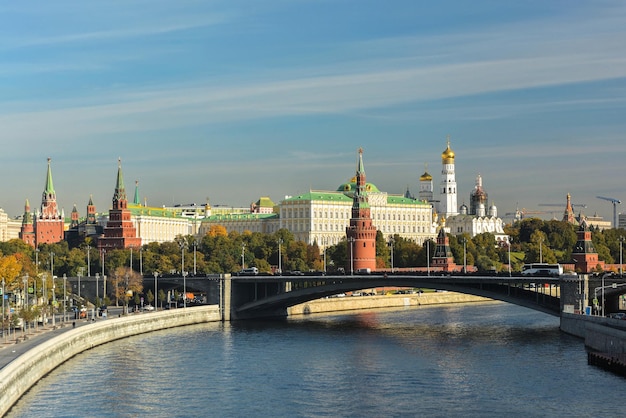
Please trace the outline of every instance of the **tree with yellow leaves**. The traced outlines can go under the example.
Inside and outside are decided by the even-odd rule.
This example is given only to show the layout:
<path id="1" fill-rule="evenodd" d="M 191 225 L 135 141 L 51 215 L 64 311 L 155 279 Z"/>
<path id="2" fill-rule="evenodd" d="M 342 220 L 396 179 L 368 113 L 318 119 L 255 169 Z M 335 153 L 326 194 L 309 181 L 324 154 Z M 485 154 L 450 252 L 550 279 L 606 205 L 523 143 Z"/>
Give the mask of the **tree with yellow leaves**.
<path id="1" fill-rule="evenodd" d="M 128 302 L 135 293 L 141 293 L 143 290 L 143 279 L 141 274 L 127 267 L 119 267 L 115 269 L 111 278 L 114 284 L 114 290 L 117 304 L 118 299 L 121 299 L 124 303 L 124 313 L 128 314 Z"/>
<path id="2" fill-rule="evenodd" d="M 20 287 L 21 283 L 18 279 L 21 273 L 22 269 L 22 264 L 20 263 L 15 255 L 9 255 L 5 256 L 0 256 L 0 278 L 4 278 L 5 282 L 5 288 L 9 290 L 14 290 Z"/>

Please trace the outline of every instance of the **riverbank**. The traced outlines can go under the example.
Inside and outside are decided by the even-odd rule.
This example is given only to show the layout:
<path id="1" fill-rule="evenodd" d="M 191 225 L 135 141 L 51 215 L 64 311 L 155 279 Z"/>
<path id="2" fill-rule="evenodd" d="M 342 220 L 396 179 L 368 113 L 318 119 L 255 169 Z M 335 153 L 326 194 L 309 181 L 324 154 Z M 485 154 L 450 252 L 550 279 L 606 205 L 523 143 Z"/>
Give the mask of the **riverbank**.
<path id="1" fill-rule="evenodd" d="M 91 323 L 82 322 L 75 328 L 57 329 L 45 331 L 36 336 L 32 336 L 27 340 L 11 347 L 30 348 L 0 369 L 0 416 L 4 415 L 30 387 L 61 364 L 78 354 L 99 345 L 119 339 L 163 329 L 221 320 L 218 305 L 210 305 L 189 308 L 147 313 L 103 320 Z M 492 301 L 491 299 L 451 292 L 427 292 L 423 293 L 368 296 L 353 296 L 326 298 L 308 302 L 288 308 L 288 315 L 304 315 L 316 313 L 328 313 L 355 310 L 415 307 L 433 305 L 486 302 Z M 10 348 L 5 345 L 4 349 Z"/>
<path id="2" fill-rule="evenodd" d="M 0 416 L 4 415 L 15 403 L 18 399 L 40 379 L 69 359 L 82 352 L 102 344 L 119 339 L 154 331 L 176 327 L 221 320 L 218 305 L 208 305 L 168 311 L 163 311 L 103 320 L 84 325 L 55 334 L 52 330 L 49 338 L 42 338 L 25 353 L 13 360 L 0 370 Z"/>
<path id="3" fill-rule="evenodd" d="M 325 298 L 311 301 L 288 308 L 288 315 L 303 315 L 365 309 L 396 308 L 415 307 L 433 305 L 466 303 L 489 302 L 493 301 L 492 299 L 459 293 L 451 292 L 426 292 L 422 293 L 363 296 L 352 296 Z"/>

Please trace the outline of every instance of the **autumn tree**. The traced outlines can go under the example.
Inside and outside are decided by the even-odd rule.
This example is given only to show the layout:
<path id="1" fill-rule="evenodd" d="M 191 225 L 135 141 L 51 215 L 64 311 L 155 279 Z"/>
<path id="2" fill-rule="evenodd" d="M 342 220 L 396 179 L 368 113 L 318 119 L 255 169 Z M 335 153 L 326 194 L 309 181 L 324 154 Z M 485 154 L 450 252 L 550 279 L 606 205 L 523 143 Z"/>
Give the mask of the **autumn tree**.
<path id="1" fill-rule="evenodd" d="M 132 298 L 134 294 L 143 292 L 143 278 L 139 273 L 127 267 L 117 267 L 114 271 L 111 279 L 114 285 L 114 291 L 116 299 L 116 305 L 119 298 L 124 302 L 124 307 L 125 313 L 128 313 L 128 301 Z"/>

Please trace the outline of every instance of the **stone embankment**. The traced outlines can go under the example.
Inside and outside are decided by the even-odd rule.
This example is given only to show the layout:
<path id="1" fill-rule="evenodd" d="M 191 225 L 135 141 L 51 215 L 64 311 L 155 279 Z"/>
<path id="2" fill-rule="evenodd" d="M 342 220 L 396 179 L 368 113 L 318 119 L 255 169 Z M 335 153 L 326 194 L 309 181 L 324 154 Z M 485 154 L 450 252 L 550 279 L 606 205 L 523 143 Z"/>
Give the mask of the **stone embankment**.
<path id="1" fill-rule="evenodd" d="M 492 299 L 477 296 L 451 292 L 425 292 L 423 293 L 368 296 L 355 296 L 333 297 L 315 300 L 294 306 L 288 309 L 288 315 L 302 315 L 353 310 L 385 308 L 394 308 L 415 307 L 433 305 L 484 302 L 493 302 Z"/>
<path id="2" fill-rule="evenodd" d="M 99 345 L 122 338 L 163 329 L 221 320 L 218 305 L 210 305 L 167 311 L 155 312 L 147 314 L 126 316 L 118 318 L 103 320 L 69 330 L 44 341 L 36 346 L 7 365 L 0 370 L 0 416 L 4 415 L 15 403 L 19 398 L 39 380 L 67 360 L 80 353 Z"/>
<path id="3" fill-rule="evenodd" d="M 119 339 L 140 334 L 169 328 L 221 320 L 218 305 L 205 306 L 127 316 L 105 320 L 101 320 L 72 329 L 45 340 L 0 369 L 0 416 L 4 415 L 20 398 L 28 390 L 39 380 L 61 364 L 78 354 L 99 345 Z M 289 308 L 288 315 L 296 315 L 366 309 L 415 307 L 433 305 L 493 301 L 486 298 L 450 292 L 427 292 L 412 294 L 367 296 L 352 296 L 329 298 L 312 301 Z"/>

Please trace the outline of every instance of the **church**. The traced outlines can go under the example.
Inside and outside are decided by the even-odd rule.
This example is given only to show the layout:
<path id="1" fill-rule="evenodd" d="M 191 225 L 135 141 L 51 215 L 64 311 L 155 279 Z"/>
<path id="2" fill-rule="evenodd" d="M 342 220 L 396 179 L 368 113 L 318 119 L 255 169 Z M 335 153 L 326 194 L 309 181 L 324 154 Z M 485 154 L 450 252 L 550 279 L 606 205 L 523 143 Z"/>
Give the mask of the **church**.
<path id="1" fill-rule="evenodd" d="M 446 148 L 441 155 L 442 161 L 442 178 L 440 188 L 440 200 L 435 200 L 433 195 L 432 176 L 426 172 L 420 177 L 420 197 L 432 203 L 434 211 L 440 215 L 434 215 L 440 225 L 445 224 L 445 230 L 454 235 L 460 235 L 466 233 L 472 237 L 486 232 L 494 234 L 497 245 L 508 245 L 509 237 L 504 231 L 504 221 L 498 217 L 497 208 L 494 204 L 489 205 L 488 195 L 483 186 L 482 176 L 479 174 L 476 179 L 475 187 L 470 194 L 470 204 L 469 208 L 464 202 L 459 208 L 457 204 L 457 186 L 455 174 L 455 161 L 456 155 L 452 149 L 448 138 Z"/>

